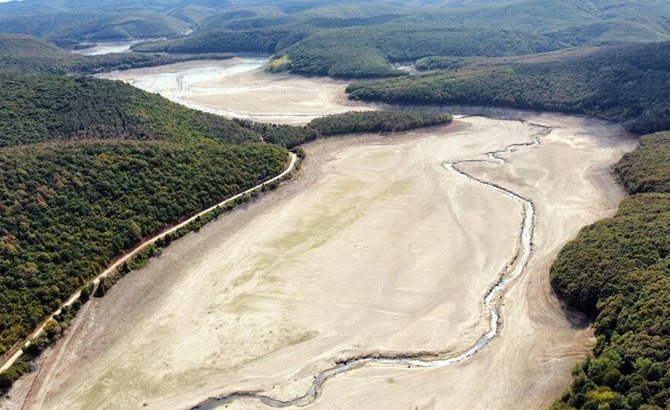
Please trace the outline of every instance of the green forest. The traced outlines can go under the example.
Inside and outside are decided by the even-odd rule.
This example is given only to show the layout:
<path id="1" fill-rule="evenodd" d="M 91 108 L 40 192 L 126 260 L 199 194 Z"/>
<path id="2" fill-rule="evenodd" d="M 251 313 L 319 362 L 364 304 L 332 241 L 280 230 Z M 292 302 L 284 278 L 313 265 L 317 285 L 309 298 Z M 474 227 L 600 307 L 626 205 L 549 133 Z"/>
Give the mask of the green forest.
<path id="1" fill-rule="evenodd" d="M 144 238 L 196 211 L 218 202 L 231 195 L 280 173 L 286 167 L 287 155 L 285 150 L 277 146 L 252 144 L 242 145 L 218 144 L 182 144 L 164 141 L 140 142 L 97 142 L 63 143 L 0 149 L 0 195 L 1 200 L 0 252 L 2 256 L 0 270 L 0 353 L 5 351 L 30 330 L 88 279 L 101 272 L 112 259 Z"/>
<path id="2" fill-rule="evenodd" d="M 293 73 L 327 75 L 333 77 L 378 77 L 401 76 L 407 74 L 392 67 L 391 62 L 414 61 L 423 57 L 438 55 L 467 56 L 497 56 L 536 53 L 557 49 L 558 45 L 552 41 L 528 35 L 524 36 L 515 31 L 498 29 L 475 29 L 416 26 L 405 24 L 386 24 L 380 27 L 370 28 L 352 28 L 315 34 L 283 51 L 289 58 Z"/>
<path id="3" fill-rule="evenodd" d="M 214 30 L 196 36 L 158 42 L 141 43 L 133 46 L 133 51 L 144 52 L 195 53 L 233 52 L 280 53 L 289 57 L 291 71 L 295 73 L 348 78 L 393 77 L 408 74 L 393 67 L 392 62 L 413 61 L 423 57 L 438 55 L 473 56 L 503 56 L 543 52 L 558 49 L 559 45 L 554 41 L 505 29 L 455 28 L 434 25 L 430 28 L 423 25 L 391 23 L 373 27 L 354 27 L 323 31 L 301 26 L 291 29 L 282 26 L 238 31 L 232 30 Z"/>
<path id="4" fill-rule="evenodd" d="M 670 129 L 670 102 L 667 97 L 667 91 L 670 87 L 670 42 L 608 48 L 584 55 L 549 62 L 500 64 L 496 66 L 461 70 L 422 76 L 415 76 L 352 84 L 346 89 L 351 99 L 377 101 L 394 104 L 436 105 L 447 104 L 481 105 L 586 114 L 623 123 L 627 130 L 641 134 Z"/>
<path id="5" fill-rule="evenodd" d="M 624 7 L 617 0 L 517 0 L 493 0 L 485 2 L 455 1 L 347 2 L 327 1 L 291 6 L 279 4 L 254 6 L 254 2 L 213 14 L 200 23 L 197 32 L 187 36 L 138 44 L 133 47 L 135 51 L 179 53 L 252 52 L 287 56 L 290 61 L 286 68 L 296 73 L 346 78 L 400 77 L 408 73 L 397 68 L 395 63 L 412 63 L 423 58 L 440 57 L 479 57 L 525 55 L 560 49 L 669 41 L 670 6 L 662 2 L 631 2 Z"/>
<path id="6" fill-rule="evenodd" d="M 450 114 L 428 112 L 424 111 L 371 111 L 367 112 L 350 112 L 342 114 L 326 116 L 317 118 L 311 121 L 308 125 L 312 128 L 316 129 L 320 135 L 327 136 L 356 133 L 375 132 L 392 132 L 409 130 L 419 128 L 445 124 L 451 122 L 453 118 Z"/>
<path id="7" fill-rule="evenodd" d="M 445 114 L 397 111 L 341 114 L 315 121 L 304 127 L 256 123 L 243 120 L 231 120 L 187 108 L 124 83 L 86 77 L 7 73 L 0 74 L 0 245 L 0 355 L 11 348 L 77 289 L 102 271 L 116 257 L 146 238 L 196 212 L 280 173 L 287 164 L 287 147 L 291 148 L 320 137 L 360 132 L 396 131 L 450 122 L 451 117 Z M 27 369 L 28 364 L 21 360 L 9 373 L 0 376 L 0 388 L 6 388 Z M 60 333 L 76 310 L 72 309 L 63 321 L 56 321 L 54 334 L 35 345 L 41 349 Z M 152 248 L 127 265 L 129 270 L 142 266 L 158 249 Z M 96 292 L 102 294 L 121 276 L 113 274 Z M 188 232 L 189 228 L 167 238 L 172 240 Z M 197 228 L 209 220 L 204 218 L 192 227 Z"/>
<path id="8" fill-rule="evenodd" d="M 353 112 L 319 118 L 302 127 L 231 120 L 193 110 L 125 84 L 80 75 L 201 59 L 227 59 L 240 52 L 273 55 L 267 72 L 287 72 L 363 80 L 346 88 L 350 99 L 409 106 L 463 104 L 582 114 L 619 122 L 630 132 L 642 135 L 639 148 L 623 157 L 614 169 L 629 195 L 615 216 L 584 228 L 561 252 L 550 271 L 551 285 L 568 309 L 577 309 L 591 318 L 597 339 L 592 356 L 575 366 L 571 385 L 551 410 L 662 410 L 670 407 L 670 131 L 670 2 L 659 0 L 393 0 L 364 1 L 332 0 L 145 0 L 70 0 L 66 1 L 28 0 L 0 3 L 0 354 L 9 351 L 69 296 L 123 253 L 144 239 L 198 211 L 272 177 L 285 169 L 290 148 L 303 157 L 300 145 L 320 138 L 357 133 L 393 132 L 449 123 L 451 115 L 418 111 Z M 0 391 L 7 390 L 18 377 L 32 368 L 31 360 L 61 335 L 83 301 L 104 295 L 127 271 L 141 267 L 164 246 L 233 207 L 216 210 L 140 253 L 96 288 L 84 287 L 81 300 L 47 323 L 46 332 L 9 371 L 0 373 Z M 87 57 L 70 52 L 106 40 L 144 40 L 133 45 L 132 52 Z"/>
<path id="9" fill-rule="evenodd" d="M 125 70 L 134 68 L 149 67 L 186 61 L 208 59 L 228 59 L 235 56 L 230 53 L 193 54 L 180 54 L 176 55 L 127 52 L 88 56 L 73 53 L 58 47 L 54 44 L 42 39 L 27 35 L 0 33 L 0 72 L 38 73 L 49 74 L 68 74 L 72 73 L 85 74 L 92 74 L 117 70 Z"/>
<path id="10" fill-rule="evenodd" d="M 554 406 L 552 410 L 585 409 L 634 409 L 653 410 L 666 408 L 670 397 L 670 228 L 670 132 L 643 136 L 639 148 L 623 157 L 615 168 L 625 186 L 633 196 L 623 201 L 616 216 L 596 223 L 583 229 L 575 240 L 566 245 L 551 268 L 551 282 L 555 292 L 570 306 L 593 316 L 597 340 L 593 357 L 574 367 L 572 386 Z"/>
<path id="11" fill-rule="evenodd" d="M 230 142 L 260 141 L 260 135 L 241 127 L 235 122 L 213 114 L 209 114 L 186 108 L 158 95 L 145 92 L 120 81 L 105 81 L 87 77 L 27 75 L 5 73 L 0 75 L 0 147 L 57 140 L 105 139 L 171 140 L 175 141 L 213 139 Z"/>
<path id="12" fill-rule="evenodd" d="M 87 280 L 101 272 L 113 259 L 145 238 L 191 214 L 278 174 L 286 168 L 288 153 L 284 147 L 263 143 L 261 134 L 222 117 L 186 108 L 157 95 L 144 92 L 125 83 L 85 77 L 6 73 L 0 75 L 0 354 L 10 349 Z M 77 310 L 74 306 L 60 315 L 48 334 L 35 343 L 27 355 L 8 371 L 0 374 L 0 390 L 8 389 L 14 380 L 30 368 L 30 360 L 59 335 Z M 129 268 L 138 267 L 141 261 L 133 262 Z M 200 219 L 194 228 L 210 219 Z M 187 233 L 186 228 L 171 239 Z"/>
<path id="13" fill-rule="evenodd" d="M 238 124 L 247 129 L 260 134 L 265 142 L 280 145 L 287 148 L 293 148 L 305 143 L 319 138 L 350 134 L 404 131 L 431 126 L 446 124 L 452 121 L 452 116 L 447 114 L 423 111 L 367 111 L 359 112 L 353 111 L 340 114 L 330 115 L 317 118 L 311 121 L 306 126 L 300 127 L 285 125 L 257 123 L 246 120 L 234 119 Z"/>

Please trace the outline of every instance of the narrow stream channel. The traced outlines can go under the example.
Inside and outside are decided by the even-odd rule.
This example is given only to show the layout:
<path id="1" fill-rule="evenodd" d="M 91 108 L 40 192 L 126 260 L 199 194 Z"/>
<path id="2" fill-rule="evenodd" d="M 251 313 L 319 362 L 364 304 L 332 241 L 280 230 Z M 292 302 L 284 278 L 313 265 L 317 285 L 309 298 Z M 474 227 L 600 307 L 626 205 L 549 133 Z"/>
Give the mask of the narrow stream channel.
<path id="1" fill-rule="evenodd" d="M 218 397 L 211 397 L 189 410 L 211 410 L 241 399 L 255 399 L 270 407 L 279 408 L 308 405 L 317 399 L 326 381 L 335 376 L 367 364 L 432 368 L 447 366 L 463 361 L 478 353 L 497 335 L 500 316 L 497 305 L 503 293 L 524 271 L 532 252 L 532 245 L 535 209 L 531 201 L 512 191 L 495 184 L 481 180 L 458 169 L 458 164 L 467 163 L 505 164 L 505 160 L 499 155 L 513 152 L 516 148 L 540 145 L 539 137 L 547 134 L 552 129 L 543 127 L 543 131 L 532 136 L 532 142 L 513 144 L 500 151 L 485 153 L 490 160 L 466 160 L 442 165 L 450 173 L 474 183 L 489 187 L 520 202 L 524 211 L 524 216 L 520 234 L 521 254 L 516 256 L 509 264 L 515 267 L 509 275 L 503 273 L 499 281 L 486 296 L 485 305 L 490 315 L 489 331 L 472 346 L 464 352 L 454 357 L 447 357 L 438 353 L 429 359 L 426 354 L 387 355 L 362 356 L 338 362 L 335 367 L 323 371 L 315 377 L 307 392 L 302 396 L 286 401 L 276 399 L 260 393 L 251 391 L 238 391 Z"/>

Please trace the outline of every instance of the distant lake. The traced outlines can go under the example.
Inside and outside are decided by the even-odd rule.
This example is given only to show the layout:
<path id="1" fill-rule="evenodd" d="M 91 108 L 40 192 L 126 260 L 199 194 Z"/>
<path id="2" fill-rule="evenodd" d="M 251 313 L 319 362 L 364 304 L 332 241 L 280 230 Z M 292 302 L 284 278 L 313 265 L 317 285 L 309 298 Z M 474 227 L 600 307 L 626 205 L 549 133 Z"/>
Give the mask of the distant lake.
<path id="1" fill-rule="evenodd" d="M 79 54 L 86 55 L 100 55 L 112 53 L 120 53 L 129 51 L 132 44 L 136 43 L 138 41 L 124 41 L 122 42 L 103 42 L 97 43 L 94 47 L 83 49 L 78 50 L 74 50 L 74 52 Z"/>

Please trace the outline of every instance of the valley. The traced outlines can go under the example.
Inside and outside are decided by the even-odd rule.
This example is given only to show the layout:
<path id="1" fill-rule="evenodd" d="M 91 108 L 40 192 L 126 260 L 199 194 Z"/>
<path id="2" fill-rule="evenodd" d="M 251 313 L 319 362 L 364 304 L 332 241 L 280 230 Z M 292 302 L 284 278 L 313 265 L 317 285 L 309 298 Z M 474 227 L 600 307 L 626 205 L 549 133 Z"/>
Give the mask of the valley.
<path id="1" fill-rule="evenodd" d="M 524 273 L 501 298 L 501 333 L 475 357 L 449 366 L 422 369 L 403 366 L 365 366 L 329 380 L 313 407 L 399 408 L 402 402 L 420 402 L 424 408 L 491 408 L 517 408 L 520 399 L 544 407 L 567 385 L 570 367 L 589 351 L 591 331 L 568 320 L 547 286 L 548 267 L 562 245 L 586 224 L 613 214 L 623 194 L 608 171 L 613 162 L 635 145 L 617 125 L 576 117 L 526 114 L 526 122 L 464 117 L 447 126 L 410 132 L 392 138 L 372 136 L 320 141 L 304 146 L 309 154 L 300 178 L 275 193 L 208 226 L 173 245 L 144 269 L 132 272 L 107 295 L 78 316 L 66 345 L 45 353 L 39 372 L 18 385 L 28 396 L 24 409 L 80 409 L 132 407 L 188 409 L 210 397 L 237 391 L 258 391 L 283 401 L 304 394 L 315 375 L 338 361 L 362 355 L 419 353 L 452 356 L 468 348 L 488 330 L 488 314 L 483 299 L 520 250 L 518 235 L 523 216 L 521 205 L 511 197 L 448 172 L 443 163 L 475 159 L 489 162 L 461 163 L 459 169 L 479 179 L 499 185 L 531 200 L 536 210 L 532 256 Z M 529 142 L 538 137 L 538 146 L 518 147 L 503 156 L 505 164 L 490 160 L 486 153 Z M 227 404 L 228 408 L 266 408 L 261 402 L 243 400 Z"/>
<path id="2" fill-rule="evenodd" d="M 319 116 L 342 113 L 352 110 L 370 110 L 375 106 L 358 102 L 348 101 L 344 91 L 348 83 L 340 80 L 302 77 L 288 74 L 271 74 L 264 72 L 263 68 L 269 59 L 265 57 L 238 57 L 230 60 L 220 61 L 203 61 L 179 63 L 171 65 L 114 72 L 97 75 L 99 78 L 122 80 L 144 90 L 159 93 L 171 100 L 196 109 L 229 117 L 284 124 L 303 124 Z"/>

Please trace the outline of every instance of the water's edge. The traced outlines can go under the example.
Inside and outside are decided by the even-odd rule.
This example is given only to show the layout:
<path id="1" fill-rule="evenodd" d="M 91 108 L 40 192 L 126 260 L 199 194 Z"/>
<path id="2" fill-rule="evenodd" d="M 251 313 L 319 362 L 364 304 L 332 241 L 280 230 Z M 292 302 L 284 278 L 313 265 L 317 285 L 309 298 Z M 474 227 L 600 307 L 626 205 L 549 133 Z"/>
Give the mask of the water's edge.
<path id="1" fill-rule="evenodd" d="M 337 362 L 335 366 L 316 375 L 308 390 L 304 395 L 288 400 L 279 400 L 255 391 L 238 391 L 217 397 L 211 397 L 188 410 L 211 410 L 241 399 L 250 399 L 257 400 L 270 407 L 279 408 L 308 405 L 317 399 L 326 381 L 335 376 L 367 364 L 400 365 L 407 367 L 443 367 L 465 360 L 481 351 L 498 333 L 500 317 L 497 305 L 503 293 L 524 271 L 532 254 L 535 208 L 530 200 L 508 189 L 472 176 L 458 169 L 458 164 L 467 163 L 505 164 L 505 160 L 499 155 L 513 152 L 516 148 L 540 145 L 540 137 L 550 133 L 552 128 L 530 124 L 542 129 L 533 135 L 531 142 L 513 144 L 500 151 L 487 152 L 488 160 L 468 160 L 444 163 L 443 167 L 449 172 L 471 182 L 486 186 L 514 199 L 522 204 L 524 216 L 520 233 L 521 255 L 516 255 L 510 263 L 515 268 L 506 276 L 507 269 L 502 273 L 499 281 L 490 291 L 485 298 L 485 305 L 490 315 L 489 330 L 471 347 L 456 356 L 449 357 L 444 353 L 412 353 L 388 355 L 377 354 L 352 358 Z"/>

